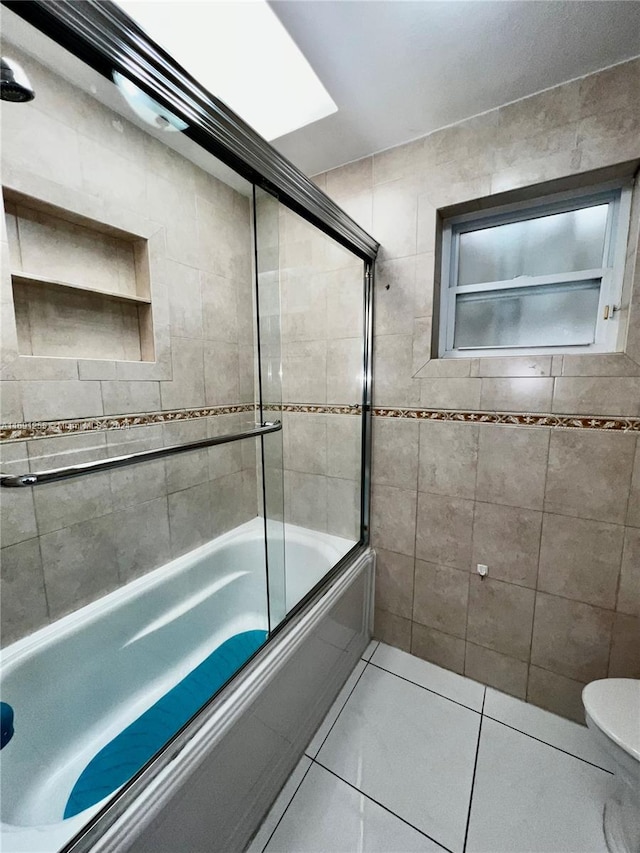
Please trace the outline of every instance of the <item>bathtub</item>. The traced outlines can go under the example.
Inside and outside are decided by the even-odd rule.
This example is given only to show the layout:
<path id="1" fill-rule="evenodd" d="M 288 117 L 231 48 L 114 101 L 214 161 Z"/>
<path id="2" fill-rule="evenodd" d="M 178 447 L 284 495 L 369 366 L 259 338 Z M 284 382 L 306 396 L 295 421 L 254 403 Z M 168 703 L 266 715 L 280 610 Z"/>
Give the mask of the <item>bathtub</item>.
<path id="1" fill-rule="evenodd" d="M 2 700 L 11 704 L 15 713 L 15 734 L 0 755 L 2 792 L 0 849 L 5 853 L 54 853 L 72 839 L 112 799 L 117 787 L 78 813 L 62 819 L 80 777 L 93 760 L 159 704 L 192 673 L 212 659 L 218 649 L 241 635 L 252 640 L 241 663 L 265 642 L 268 630 L 262 518 L 256 518 L 92 603 L 8 647 L 2 655 Z M 356 543 L 286 524 L 284 590 L 287 610 L 303 597 Z"/>

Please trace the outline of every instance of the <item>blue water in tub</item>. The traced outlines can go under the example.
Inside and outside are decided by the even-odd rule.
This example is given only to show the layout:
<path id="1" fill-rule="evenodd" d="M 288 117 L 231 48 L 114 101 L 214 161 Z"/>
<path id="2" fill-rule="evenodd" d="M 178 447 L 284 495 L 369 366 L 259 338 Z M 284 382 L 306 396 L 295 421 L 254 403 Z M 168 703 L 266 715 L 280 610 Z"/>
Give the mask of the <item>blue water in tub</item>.
<path id="1" fill-rule="evenodd" d="M 81 774 L 75 784 L 65 807 L 64 818 L 70 818 L 102 800 L 131 778 L 184 725 L 266 640 L 268 633 L 260 629 L 237 634 L 226 641 L 180 682 L 98 752 Z"/>

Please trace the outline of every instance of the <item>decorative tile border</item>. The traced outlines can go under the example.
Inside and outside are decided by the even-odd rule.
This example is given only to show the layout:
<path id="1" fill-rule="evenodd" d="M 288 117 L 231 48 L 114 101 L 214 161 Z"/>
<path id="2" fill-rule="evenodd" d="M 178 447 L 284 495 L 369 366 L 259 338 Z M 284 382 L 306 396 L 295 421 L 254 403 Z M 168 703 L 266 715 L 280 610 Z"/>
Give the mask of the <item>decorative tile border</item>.
<path id="1" fill-rule="evenodd" d="M 284 403 L 282 404 L 266 404 L 262 407 L 264 411 L 274 411 L 287 413 L 326 414 L 359 415 L 362 413 L 362 405 L 305 404 Z"/>
<path id="2" fill-rule="evenodd" d="M 86 433 L 128 428 L 230 414 L 254 412 L 258 406 L 251 404 L 231 405 L 124 415 L 104 416 L 81 419 L 0 424 L 0 443 L 12 442 L 80 433 Z M 317 414 L 360 414 L 363 408 L 358 405 L 333 405 L 323 404 L 315 405 L 286 403 L 288 404 L 264 404 L 263 411 Z"/>
<path id="3" fill-rule="evenodd" d="M 47 421 L 20 423 L 0 424 L 0 443 L 6 442 L 67 435 L 77 433 L 84 433 L 120 429 L 186 420 L 255 411 L 255 404 L 245 404 L 198 408 L 115 416 L 105 416 L 64 421 Z"/>
<path id="4" fill-rule="evenodd" d="M 567 429 L 583 429 L 625 432 L 640 432 L 640 417 L 605 417 L 582 415 L 562 415 L 543 413 L 521 413 L 403 408 L 373 407 L 372 412 L 375 417 L 427 420 Z M 0 443 L 4 443 L 81 433 L 121 429 L 231 414 L 255 412 L 256 406 L 251 403 L 247 404 L 208 407 L 116 416 L 109 416 L 63 421 L 50 421 L 23 423 L 0 424 Z M 286 403 L 282 404 L 266 404 L 262 410 L 271 412 L 346 415 L 360 415 L 363 408 L 359 405 L 306 404 Z"/>
<path id="5" fill-rule="evenodd" d="M 373 415 L 377 417 L 414 419 L 508 425 L 515 426 L 538 427 L 570 429 L 590 429 L 627 432 L 632 431 L 640 432 L 640 417 L 603 417 L 584 415 L 563 415 L 543 413 L 516 413 L 446 410 L 424 409 L 407 409 L 374 407 Z"/>

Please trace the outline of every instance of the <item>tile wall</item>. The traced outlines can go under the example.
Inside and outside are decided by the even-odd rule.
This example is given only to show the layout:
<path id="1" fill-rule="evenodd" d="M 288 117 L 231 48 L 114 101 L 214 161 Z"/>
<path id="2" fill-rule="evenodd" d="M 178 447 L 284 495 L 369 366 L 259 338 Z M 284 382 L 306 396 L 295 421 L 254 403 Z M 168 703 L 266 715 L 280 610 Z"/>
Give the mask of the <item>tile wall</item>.
<path id="1" fill-rule="evenodd" d="M 292 212 L 281 206 L 278 212 L 278 298 L 272 319 L 279 324 L 280 333 L 271 372 L 267 364 L 262 375 L 279 372 L 281 359 L 281 382 L 271 391 L 285 403 L 330 409 L 327 413 L 307 412 L 283 412 L 284 505 L 286 521 L 311 529 L 324 531 L 356 542 L 360 536 L 360 501 L 361 417 L 356 409 L 350 414 L 330 414 L 332 407 L 360 406 L 362 402 L 363 326 L 363 262 Z"/>
<path id="2" fill-rule="evenodd" d="M 17 50 L 13 52 L 26 68 L 38 94 L 32 104 L 12 109 L 3 125 L 3 173 L 6 186 L 148 238 L 156 360 L 151 363 L 82 358 L 26 358 L 18 354 L 10 279 L 4 243 L 1 416 L 4 425 L 247 404 L 255 400 L 251 221 L 248 197 L 230 188 Z M 2 491 L 2 640 L 9 643 L 263 511 L 253 444 L 247 442 L 31 490 Z M 270 198 L 257 210 L 264 379 L 267 403 L 361 404 L 363 262 Z M 283 432 L 266 440 L 267 515 L 353 540 L 359 539 L 361 424 L 359 415 L 283 413 Z M 54 467 L 201 438 L 219 431 L 239 431 L 254 425 L 254 412 L 242 413 L 7 443 L 2 448 L 2 472 L 14 473 Z M 51 142 L 43 153 L 41 139 Z"/>
<path id="3" fill-rule="evenodd" d="M 155 349 L 155 362 L 80 358 L 31 358 L 18 355 L 6 231 L 2 234 L 2 380 L 0 384 L 0 422 L 7 424 L 233 405 L 254 402 L 253 300 L 250 199 L 195 165 L 14 47 L 11 55 L 22 63 L 38 93 L 34 102 L 3 108 L 2 170 L 4 186 L 148 240 Z M 3 490 L 1 497 L 2 593 L 2 642 L 11 642 L 257 514 L 256 455 L 252 441 L 33 489 Z M 240 431 L 255 422 L 252 412 L 9 443 L 1 447 L 3 473 L 51 468 L 210 436 L 222 431 Z"/>
<path id="4" fill-rule="evenodd" d="M 636 433 L 534 428 L 377 418 L 374 425 L 373 504 L 372 530 L 377 552 L 377 633 L 396 646 L 557 712 L 580 716 L 579 693 L 584 682 L 608 676 L 640 676 L 637 618 L 640 614 L 640 519 L 635 506 L 640 485 L 640 452 Z M 484 580 L 474 570 L 479 563 L 490 567 Z M 551 679 L 555 688 L 549 693 L 543 686 Z"/>
<path id="5" fill-rule="evenodd" d="M 585 682 L 610 675 L 640 677 L 640 446 L 637 431 L 622 432 L 447 422 L 419 422 L 415 419 L 375 417 L 374 422 L 372 536 L 378 555 L 376 636 L 392 644 L 571 718 L 582 719 L 580 692 Z M 317 183 L 381 242 L 376 284 L 374 392 L 376 406 L 445 410 L 559 413 L 637 418 L 640 414 L 640 265 L 637 260 L 640 193 L 635 189 L 627 256 L 624 313 L 629 328 L 624 352 L 606 356 L 432 360 L 431 339 L 438 210 L 547 182 L 566 187 L 581 174 L 640 160 L 640 59 L 635 59 L 316 177 Z M 490 567 L 485 581 L 474 570 L 479 562 Z"/>
<path id="6" fill-rule="evenodd" d="M 251 231 L 249 185 L 244 196 L 129 122 L 12 46 L 13 55 L 26 67 L 38 95 L 31 104 L 7 105 L 3 112 L 2 155 L 3 186 L 146 239 L 148 243 L 155 350 L 155 363 L 79 358 L 31 358 L 18 356 L 6 232 L 3 225 L 2 302 L 2 422 L 35 421 L 232 404 L 253 401 L 253 294 L 251 272 Z M 96 278 L 87 271 L 88 284 Z"/>
<path id="7" fill-rule="evenodd" d="M 43 485 L 35 489 L 2 490 L 2 603 L 1 633 L 3 645 L 31 632 L 246 521 L 257 515 L 256 442 L 247 440 L 63 482 Z M 177 444 L 246 428 L 246 418 L 238 414 L 11 443 L 2 446 L 2 473 L 22 473 Z"/>
<path id="8" fill-rule="evenodd" d="M 285 506 L 286 520 L 303 527 L 324 531 L 354 541 L 359 539 L 360 507 L 361 415 L 285 413 L 283 417 L 283 447 L 285 478 Z"/>

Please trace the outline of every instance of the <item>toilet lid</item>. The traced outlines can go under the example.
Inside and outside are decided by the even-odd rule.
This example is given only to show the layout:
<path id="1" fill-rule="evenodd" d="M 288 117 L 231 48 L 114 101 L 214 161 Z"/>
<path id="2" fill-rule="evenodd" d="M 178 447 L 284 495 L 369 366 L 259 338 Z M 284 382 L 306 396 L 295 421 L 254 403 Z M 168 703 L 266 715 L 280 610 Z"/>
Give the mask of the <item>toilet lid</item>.
<path id="1" fill-rule="evenodd" d="M 588 715 L 603 732 L 629 754 L 640 760 L 640 680 L 633 679 L 611 678 L 592 682 L 585 687 L 582 694 L 583 704 Z"/>

